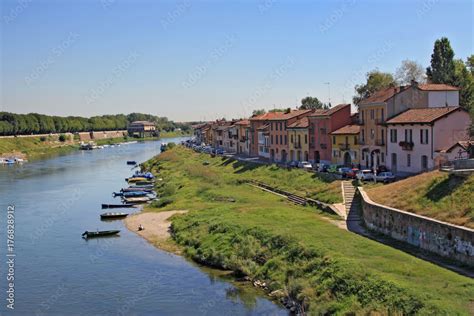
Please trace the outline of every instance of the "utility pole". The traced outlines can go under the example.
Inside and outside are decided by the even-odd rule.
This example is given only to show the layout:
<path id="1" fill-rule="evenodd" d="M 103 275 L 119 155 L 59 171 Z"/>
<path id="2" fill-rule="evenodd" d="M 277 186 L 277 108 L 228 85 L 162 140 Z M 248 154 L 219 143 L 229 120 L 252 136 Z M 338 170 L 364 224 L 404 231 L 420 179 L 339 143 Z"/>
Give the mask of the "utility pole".
<path id="1" fill-rule="evenodd" d="M 325 83 L 328 87 L 328 107 L 330 103 L 331 103 L 330 90 L 330 82 L 325 82 L 324 85 Z"/>

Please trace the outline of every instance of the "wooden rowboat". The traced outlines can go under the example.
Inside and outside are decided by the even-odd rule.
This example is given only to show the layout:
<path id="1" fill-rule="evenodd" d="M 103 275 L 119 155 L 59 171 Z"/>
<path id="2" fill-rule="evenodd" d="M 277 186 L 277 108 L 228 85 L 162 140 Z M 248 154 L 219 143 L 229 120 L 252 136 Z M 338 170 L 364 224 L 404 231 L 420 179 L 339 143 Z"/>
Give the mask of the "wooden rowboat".
<path id="1" fill-rule="evenodd" d="M 99 237 L 112 236 L 117 234 L 121 231 L 119 230 L 109 230 L 105 231 L 97 231 L 93 232 L 85 231 L 82 235 L 83 238 L 92 238 Z"/>
<path id="2" fill-rule="evenodd" d="M 123 200 L 127 203 L 145 203 L 152 200 L 151 198 L 147 197 L 133 197 L 129 198 L 123 198 Z"/>
<path id="3" fill-rule="evenodd" d="M 131 208 L 136 206 L 132 204 L 131 204 L 102 204 L 102 209 L 115 208 Z"/>
<path id="4" fill-rule="evenodd" d="M 100 215 L 101 219 L 115 219 L 124 218 L 128 216 L 128 213 L 109 212 L 108 212 Z"/>

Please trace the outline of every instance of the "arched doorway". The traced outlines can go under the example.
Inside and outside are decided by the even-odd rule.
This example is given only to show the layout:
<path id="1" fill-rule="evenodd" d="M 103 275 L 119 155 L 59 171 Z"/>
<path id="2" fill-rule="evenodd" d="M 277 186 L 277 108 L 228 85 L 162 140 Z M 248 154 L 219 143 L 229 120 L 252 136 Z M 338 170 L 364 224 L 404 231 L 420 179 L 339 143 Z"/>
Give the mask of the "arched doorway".
<path id="1" fill-rule="evenodd" d="M 352 165 L 352 161 L 351 156 L 349 152 L 345 152 L 344 155 L 344 165 L 346 166 L 350 166 Z"/>
<path id="2" fill-rule="evenodd" d="M 295 161 L 295 151 L 294 150 L 290 150 L 290 160 Z"/>
<path id="3" fill-rule="evenodd" d="M 314 159 L 315 163 L 320 163 L 320 155 L 319 151 L 315 151 L 314 154 Z"/>
<path id="4" fill-rule="evenodd" d="M 301 151 L 298 150 L 297 153 L 297 161 L 301 161 Z"/>
<path id="5" fill-rule="evenodd" d="M 281 161 L 282 163 L 286 163 L 287 159 L 287 154 L 286 150 L 282 150 L 281 153 Z"/>

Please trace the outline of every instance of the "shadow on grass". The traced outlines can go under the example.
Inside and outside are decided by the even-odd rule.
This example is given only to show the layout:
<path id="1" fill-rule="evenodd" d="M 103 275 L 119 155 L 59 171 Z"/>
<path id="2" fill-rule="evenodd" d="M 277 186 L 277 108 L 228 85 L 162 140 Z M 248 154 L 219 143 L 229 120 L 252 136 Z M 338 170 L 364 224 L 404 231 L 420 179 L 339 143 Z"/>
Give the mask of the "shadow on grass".
<path id="1" fill-rule="evenodd" d="M 237 160 L 233 158 L 227 157 L 223 158 L 222 157 L 222 161 L 221 166 L 226 166 L 231 165 L 235 169 L 234 173 L 239 174 L 254 170 L 261 167 L 265 166 L 265 165 L 257 163 L 248 162 Z"/>
<path id="2" fill-rule="evenodd" d="M 466 178 L 462 177 L 458 177 L 451 175 L 449 177 L 431 187 L 425 196 L 431 201 L 436 202 L 447 196 L 452 194 L 455 190 L 465 182 Z"/>

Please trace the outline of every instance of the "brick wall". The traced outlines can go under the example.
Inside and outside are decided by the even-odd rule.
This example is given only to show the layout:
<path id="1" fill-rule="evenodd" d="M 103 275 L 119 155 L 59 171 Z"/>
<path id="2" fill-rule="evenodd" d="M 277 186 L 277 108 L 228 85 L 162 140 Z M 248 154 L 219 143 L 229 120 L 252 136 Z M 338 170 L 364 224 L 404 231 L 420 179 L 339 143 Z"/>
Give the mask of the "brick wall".
<path id="1" fill-rule="evenodd" d="M 391 237 L 398 240 L 403 241 L 420 248 L 474 267 L 474 230 L 464 227 L 454 225 L 411 213 L 375 203 L 369 198 L 363 189 L 359 187 L 359 191 L 362 197 L 363 220 L 368 228 Z"/>

